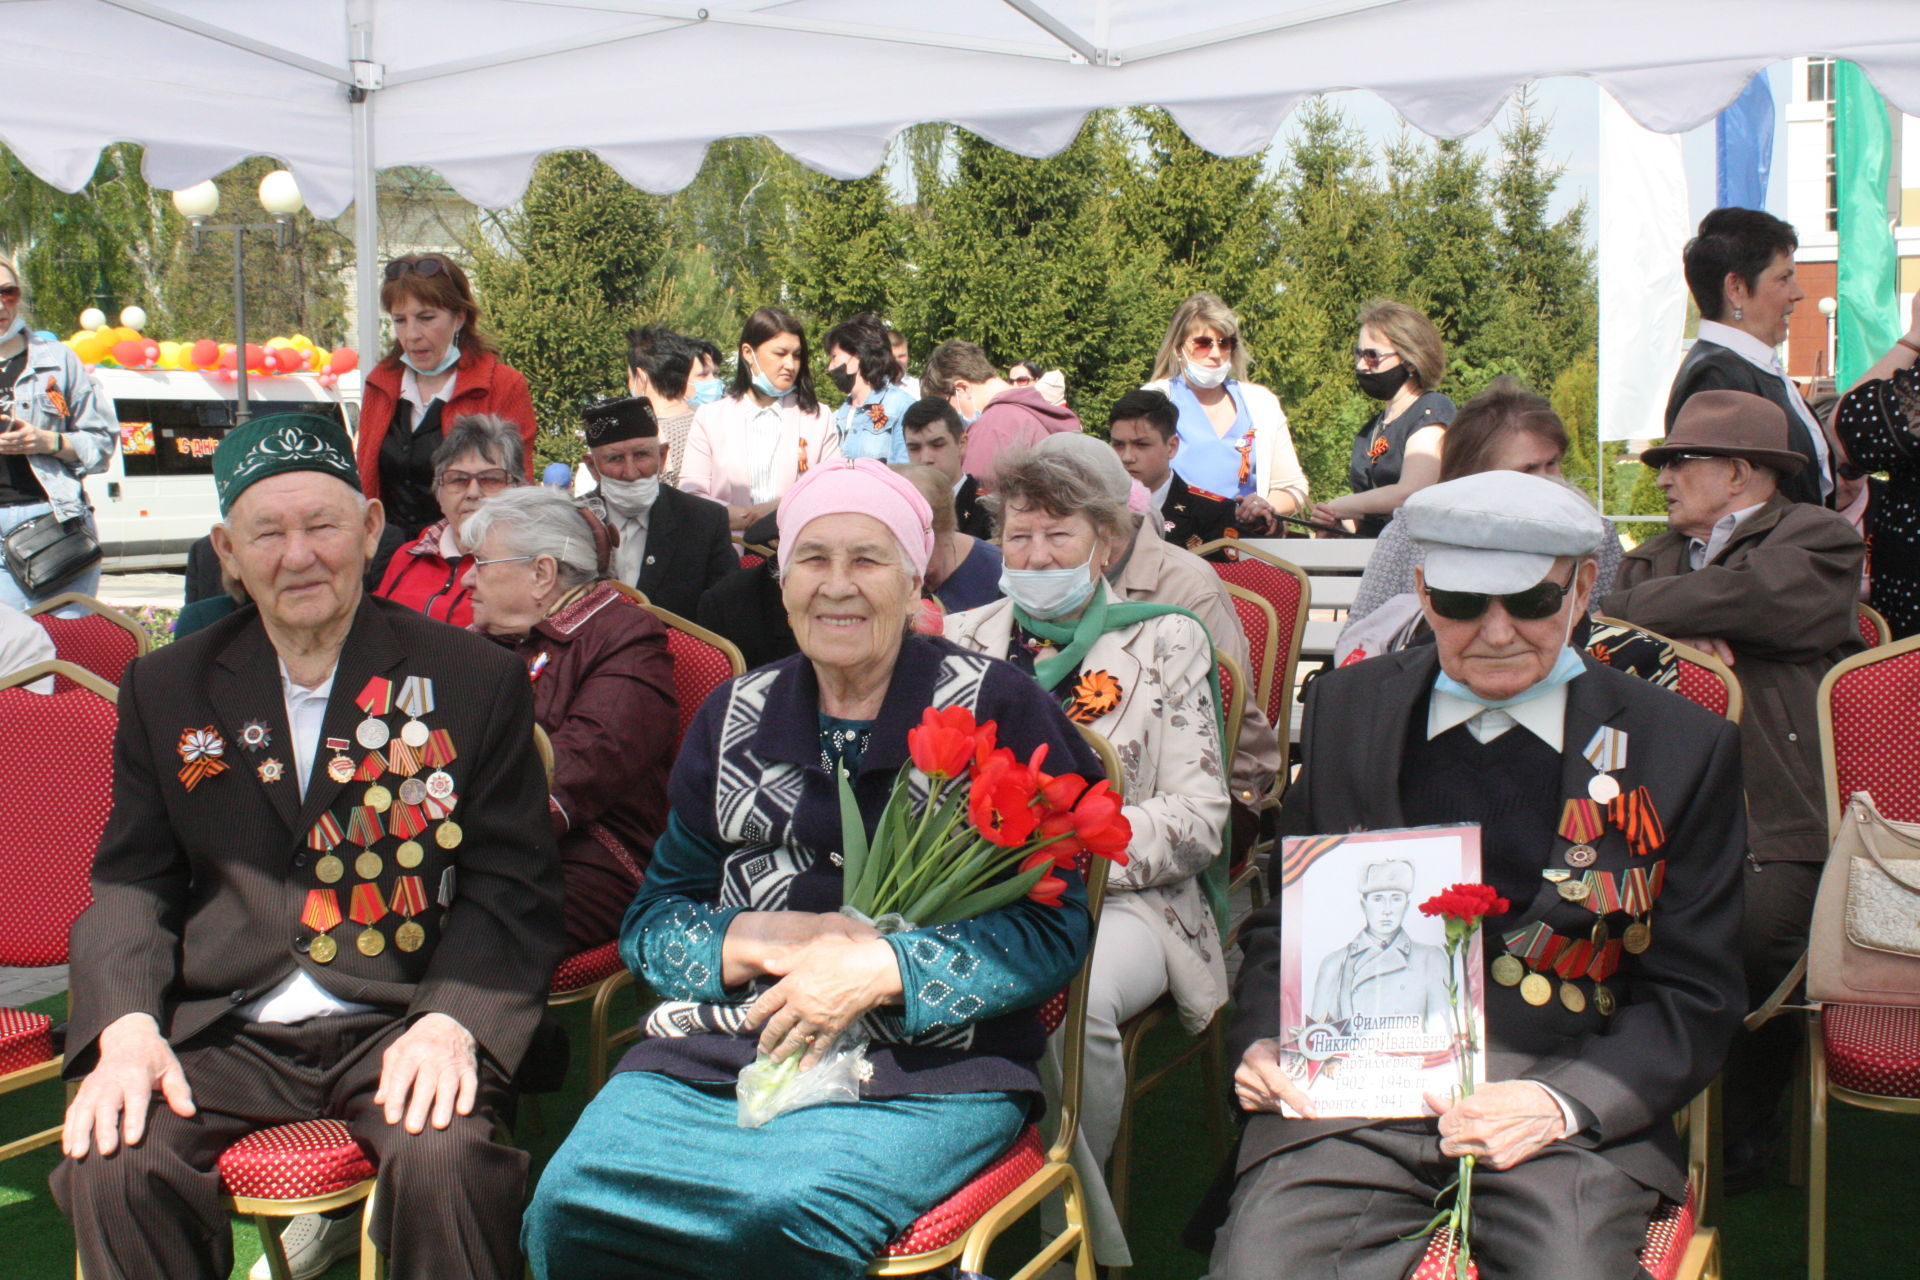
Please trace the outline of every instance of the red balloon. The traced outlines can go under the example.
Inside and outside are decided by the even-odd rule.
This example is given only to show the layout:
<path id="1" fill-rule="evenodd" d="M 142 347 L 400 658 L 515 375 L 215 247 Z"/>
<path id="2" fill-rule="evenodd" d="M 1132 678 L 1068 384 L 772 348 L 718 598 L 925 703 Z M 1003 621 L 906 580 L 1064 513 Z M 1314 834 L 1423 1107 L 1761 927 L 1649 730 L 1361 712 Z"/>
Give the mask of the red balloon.
<path id="1" fill-rule="evenodd" d="M 245 348 L 246 364 L 249 371 L 265 371 L 265 350 L 256 344 L 248 343 Z"/>
<path id="2" fill-rule="evenodd" d="M 135 368 L 147 363 L 146 344 L 138 339 L 129 339 L 114 343 L 112 350 L 113 357 L 122 367 Z"/>
<path id="3" fill-rule="evenodd" d="M 331 360 L 328 367 L 330 372 L 337 374 L 344 374 L 350 372 L 357 367 L 359 359 L 358 353 L 354 348 L 342 347 L 332 353 Z"/>
<path id="4" fill-rule="evenodd" d="M 235 352 L 230 350 L 219 352 L 217 358 L 217 367 L 223 371 L 231 371 L 237 369 L 237 358 Z"/>
<path id="5" fill-rule="evenodd" d="M 237 381 L 237 370 L 229 364 L 221 368 L 218 375 L 219 379 L 224 383 L 232 383 Z"/>
<path id="6" fill-rule="evenodd" d="M 219 346 L 213 339 L 201 339 L 194 343 L 190 352 L 190 363 L 192 367 L 200 369 L 210 369 L 218 366 L 221 360 Z"/>

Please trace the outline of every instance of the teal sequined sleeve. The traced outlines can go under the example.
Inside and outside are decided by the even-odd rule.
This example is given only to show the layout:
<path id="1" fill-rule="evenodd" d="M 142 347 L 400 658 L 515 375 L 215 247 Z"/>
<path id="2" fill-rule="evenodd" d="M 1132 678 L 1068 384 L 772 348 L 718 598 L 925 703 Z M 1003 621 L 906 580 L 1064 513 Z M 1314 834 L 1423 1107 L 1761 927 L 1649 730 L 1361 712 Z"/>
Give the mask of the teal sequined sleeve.
<path id="1" fill-rule="evenodd" d="M 670 813 L 666 830 L 656 842 L 643 886 L 623 919 L 619 947 L 623 963 L 665 999 L 719 1002 L 730 998 L 722 980 L 722 945 L 730 921 L 743 908 L 714 906 L 726 848 L 689 830 L 676 813 Z"/>
<path id="2" fill-rule="evenodd" d="M 1085 887 L 1071 871 L 1063 873 L 1070 887 L 1057 907 L 1026 901 L 971 919 L 888 936 L 902 974 L 904 1034 L 914 1036 L 953 1029 L 1045 1003 L 1068 983 L 1086 953 L 1091 938 Z"/>

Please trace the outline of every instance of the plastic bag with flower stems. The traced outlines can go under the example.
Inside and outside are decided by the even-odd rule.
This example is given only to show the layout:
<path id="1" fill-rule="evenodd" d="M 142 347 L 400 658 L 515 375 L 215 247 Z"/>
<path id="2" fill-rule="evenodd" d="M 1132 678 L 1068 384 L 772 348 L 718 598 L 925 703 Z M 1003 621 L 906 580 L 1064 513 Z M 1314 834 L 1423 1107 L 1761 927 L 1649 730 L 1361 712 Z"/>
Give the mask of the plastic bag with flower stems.
<path id="1" fill-rule="evenodd" d="M 872 1064 L 866 1059 L 867 1036 L 854 1027 L 841 1034 L 812 1067 L 802 1070 L 800 1064 L 806 1053 L 797 1050 L 777 1062 L 763 1054 L 739 1073 L 736 1090 L 738 1127 L 757 1128 L 786 1111 L 824 1104 L 857 1101 L 862 1083 L 872 1076 Z"/>

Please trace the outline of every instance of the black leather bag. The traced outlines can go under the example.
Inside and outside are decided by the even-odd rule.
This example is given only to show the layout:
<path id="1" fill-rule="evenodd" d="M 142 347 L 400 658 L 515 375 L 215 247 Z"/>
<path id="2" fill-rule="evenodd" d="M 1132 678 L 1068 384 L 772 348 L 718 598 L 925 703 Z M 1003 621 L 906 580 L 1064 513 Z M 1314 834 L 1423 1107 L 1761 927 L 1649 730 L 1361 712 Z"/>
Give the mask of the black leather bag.
<path id="1" fill-rule="evenodd" d="M 48 512 L 23 523 L 6 535 L 3 546 L 6 569 L 27 597 L 51 595 L 101 561 L 103 552 L 84 515 L 63 521 L 54 512 Z"/>

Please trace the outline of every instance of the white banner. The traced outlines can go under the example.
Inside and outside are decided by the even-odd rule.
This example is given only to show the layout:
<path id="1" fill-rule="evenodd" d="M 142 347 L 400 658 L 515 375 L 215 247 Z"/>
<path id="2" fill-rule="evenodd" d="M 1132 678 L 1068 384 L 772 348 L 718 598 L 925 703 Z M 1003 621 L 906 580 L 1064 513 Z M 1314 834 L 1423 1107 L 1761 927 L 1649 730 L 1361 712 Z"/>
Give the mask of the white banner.
<path id="1" fill-rule="evenodd" d="M 1643 440 L 1664 437 L 1664 413 L 1671 382 L 1681 360 L 1687 297 L 1680 254 L 1692 231 L 1680 136 L 1653 132 L 1640 125 L 1606 91 L 1599 95 L 1599 179 L 1597 258 L 1599 309 L 1598 372 L 1598 428 L 1601 441 Z"/>

